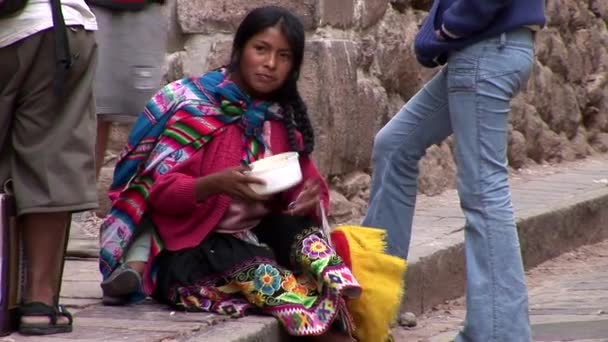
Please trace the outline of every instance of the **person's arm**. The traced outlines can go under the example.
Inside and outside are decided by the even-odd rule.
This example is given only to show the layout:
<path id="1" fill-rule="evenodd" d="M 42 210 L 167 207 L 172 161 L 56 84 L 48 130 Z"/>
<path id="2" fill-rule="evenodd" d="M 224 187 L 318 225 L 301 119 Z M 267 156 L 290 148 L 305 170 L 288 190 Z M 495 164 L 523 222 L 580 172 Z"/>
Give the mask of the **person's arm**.
<path id="1" fill-rule="evenodd" d="M 442 24 L 440 28 L 441 33 L 445 38 L 458 39 L 465 38 L 486 28 L 495 18 L 499 11 L 511 4 L 513 0 L 457 0 L 443 13 Z"/>
<path id="2" fill-rule="evenodd" d="M 250 188 L 250 184 L 265 184 L 260 179 L 242 173 L 249 168 L 242 166 L 231 167 L 207 175 L 201 176 L 202 165 L 204 156 L 202 150 L 182 165 L 177 166 L 173 171 L 158 178 L 150 191 L 148 201 L 153 208 L 164 214 L 171 215 L 179 215 L 188 213 L 195 210 L 200 211 L 210 208 L 217 196 L 225 196 L 242 199 L 248 201 L 267 201 L 267 196 L 258 195 Z"/>
<path id="3" fill-rule="evenodd" d="M 155 210 L 164 214 L 173 215 L 179 215 L 186 214 L 195 210 L 200 204 L 200 196 L 197 195 L 197 183 L 199 178 L 195 171 L 200 170 L 200 159 L 192 160 L 185 162 L 189 165 L 183 165 L 184 167 L 177 166 L 175 170 L 158 178 L 150 190 L 148 198 L 149 205 Z"/>

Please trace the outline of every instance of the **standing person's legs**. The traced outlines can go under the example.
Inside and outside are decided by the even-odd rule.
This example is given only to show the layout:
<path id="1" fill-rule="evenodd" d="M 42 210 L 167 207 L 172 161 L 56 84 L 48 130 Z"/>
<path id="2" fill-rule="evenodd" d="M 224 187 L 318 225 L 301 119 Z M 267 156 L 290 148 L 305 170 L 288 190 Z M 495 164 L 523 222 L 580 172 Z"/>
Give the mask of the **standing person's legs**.
<path id="1" fill-rule="evenodd" d="M 165 53 L 167 29 L 167 20 L 163 15 L 161 5 L 157 4 L 151 4 L 145 10 L 134 12 L 118 12 L 105 9 L 101 7 L 91 6 L 97 19 L 99 28 L 97 39 L 99 47 L 99 61 L 94 86 L 98 117 L 96 151 L 96 169 L 98 175 L 103 163 L 108 143 L 112 122 L 127 123 L 133 123 L 148 101 L 161 85 L 162 72 L 161 68 Z"/>
<path id="2" fill-rule="evenodd" d="M 97 118 L 97 128 L 95 146 L 95 161 L 96 177 L 98 180 L 100 173 L 101 169 L 103 166 L 105 158 L 105 154 L 109 138 L 111 126 L 111 122 L 100 118 Z"/>
<path id="3" fill-rule="evenodd" d="M 167 29 L 167 21 L 159 4 L 151 4 L 145 10 L 134 12 L 114 12 L 101 7 L 91 6 L 97 19 L 99 28 L 97 38 L 100 49 L 98 66 L 94 86 L 97 105 L 97 138 L 95 151 L 96 161 L 96 170 L 98 177 L 102 167 L 108 143 L 112 122 L 128 124 L 133 123 L 148 101 L 160 87 L 162 75 L 162 63 L 165 53 Z M 114 305 L 126 304 L 133 298 L 140 298 L 141 279 L 149 254 L 151 233 L 144 233 L 134 240 L 126 252 L 123 265 L 115 270 L 113 274 L 101 284 L 104 295 L 103 299 L 105 304 Z"/>
<path id="4" fill-rule="evenodd" d="M 519 243 L 514 218 L 508 182 L 507 151 L 508 117 L 511 100 L 525 82 L 533 61 L 532 32 L 521 30 L 501 37 L 476 44 L 462 51 L 453 53 L 448 60 L 448 83 L 450 115 L 455 137 L 458 187 L 462 208 L 466 218 L 465 231 L 465 249 L 467 280 L 467 317 L 463 331 L 457 337 L 456 341 L 511 341 L 524 342 L 530 340 L 527 294 Z"/>
<path id="5" fill-rule="evenodd" d="M 8 71 L 11 75 L 0 75 L 0 112 L 11 116 L 9 133 L 2 141 L 0 178 L 11 178 L 16 199 L 20 230 L 23 234 L 26 262 L 26 281 L 21 311 L 23 316 L 20 325 L 20 332 L 28 334 L 45 334 L 71 331 L 71 325 L 65 311 L 59 315 L 58 324 L 53 323 L 52 316 L 57 312 L 64 253 L 71 212 L 97 208 L 97 197 L 95 183 L 92 136 L 94 132 L 94 103 L 92 95 L 92 82 L 96 59 L 96 46 L 93 34 L 78 27 L 68 27 L 68 37 L 71 51 L 79 56 L 67 73 L 63 86 L 64 92 L 59 96 L 54 93 L 53 82 L 57 64 L 55 56 L 55 42 L 53 30 L 46 30 L 0 50 L 0 59 L 13 67 L 1 68 Z"/>
<path id="6" fill-rule="evenodd" d="M 373 153 L 373 173 L 369 206 L 363 222 L 364 226 L 387 229 L 387 250 L 389 254 L 403 258 L 407 258 L 411 236 L 411 230 L 417 191 L 418 163 L 425 153 L 428 147 L 444 140 L 452 131 L 449 118 L 446 70 L 442 70 L 430 81 L 380 130 L 375 139 Z"/>

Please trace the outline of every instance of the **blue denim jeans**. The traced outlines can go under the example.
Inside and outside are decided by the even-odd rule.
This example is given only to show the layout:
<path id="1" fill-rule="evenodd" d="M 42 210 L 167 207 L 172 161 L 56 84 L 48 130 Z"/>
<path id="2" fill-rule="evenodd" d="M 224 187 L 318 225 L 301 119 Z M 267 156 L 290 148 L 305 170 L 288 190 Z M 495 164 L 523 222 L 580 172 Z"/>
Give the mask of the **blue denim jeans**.
<path id="1" fill-rule="evenodd" d="M 417 190 L 418 163 L 428 147 L 441 142 L 453 132 L 457 170 L 457 187 L 466 222 L 464 231 L 467 286 L 467 314 L 464 327 L 457 337 L 456 342 L 470 341 L 475 342 L 530 342 L 527 292 L 519 242 L 515 224 L 508 181 L 507 157 L 508 117 L 511 100 L 526 82 L 532 68 L 534 51 L 532 31 L 520 29 L 483 41 L 451 54 L 445 67 L 416 94 L 376 136 L 373 153 L 373 175 L 369 207 L 363 225 L 387 229 L 388 253 L 407 259 Z"/>

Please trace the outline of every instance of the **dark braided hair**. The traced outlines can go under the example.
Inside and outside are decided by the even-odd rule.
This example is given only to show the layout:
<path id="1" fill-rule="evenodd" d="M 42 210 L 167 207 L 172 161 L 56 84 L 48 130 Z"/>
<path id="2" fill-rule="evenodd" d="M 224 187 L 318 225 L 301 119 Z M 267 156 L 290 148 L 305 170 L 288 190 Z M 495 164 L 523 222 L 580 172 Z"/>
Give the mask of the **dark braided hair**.
<path id="1" fill-rule="evenodd" d="M 243 20 L 238 28 L 234 38 L 231 56 L 231 61 L 228 67 L 230 73 L 239 70 L 241 56 L 246 43 L 254 36 L 271 27 L 278 27 L 285 36 L 291 49 L 293 61 L 292 68 L 285 84 L 270 97 L 285 108 L 284 123 L 288 132 L 289 142 L 293 150 L 310 155 L 314 148 L 314 132 L 308 115 L 307 108 L 298 91 L 297 84 L 304 55 L 305 41 L 305 32 L 302 23 L 296 16 L 286 9 L 276 6 L 264 6 L 252 10 Z M 304 148 L 299 147 L 296 140 L 296 130 L 302 134 Z"/>

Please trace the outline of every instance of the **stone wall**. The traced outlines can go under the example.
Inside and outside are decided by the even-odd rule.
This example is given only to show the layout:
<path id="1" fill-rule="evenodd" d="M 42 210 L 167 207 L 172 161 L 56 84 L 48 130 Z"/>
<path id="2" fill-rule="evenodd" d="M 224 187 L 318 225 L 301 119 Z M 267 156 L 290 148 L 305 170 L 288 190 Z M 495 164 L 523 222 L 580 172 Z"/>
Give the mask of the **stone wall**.
<path id="1" fill-rule="evenodd" d="M 436 71 L 420 67 L 413 56 L 412 43 L 420 23 L 430 5 L 430 0 L 178 0 L 166 6 L 170 20 L 170 41 L 167 58 L 165 82 L 187 75 L 197 75 L 227 62 L 233 32 L 244 15 L 252 8 L 266 4 L 284 5 L 299 15 L 306 26 L 308 38 L 306 57 L 300 85 L 316 130 L 317 146 L 315 157 L 323 173 L 338 181 L 335 189 L 344 189 L 344 179 L 357 181 L 359 192 L 347 194 L 346 199 L 362 204 L 355 211 L 363 210 L 365 199 L 365 176 L 358 172 L 369 170 L 373 137 L 380 128 Z M 608 151 L 608 0 L 547 0 L 548 27 L 537 34 L 537 60 L 526 91 L 515 100 L 510 120 L 509 149 L 508 153 L 510 165 L 517 169 L 533 163 L 556 162 L 584 157 L 592 153 Z M 452 146 L 449 140 L 441 145 L 431 147 L 421 165 L 420 191 L 430 195 L 439 193 L 454 183 L 455 166 L 452 160 Z"/>

